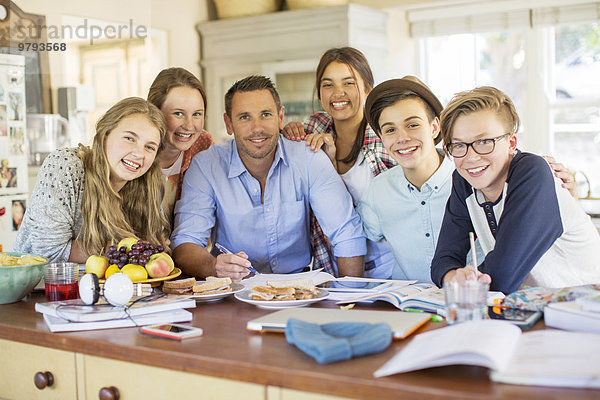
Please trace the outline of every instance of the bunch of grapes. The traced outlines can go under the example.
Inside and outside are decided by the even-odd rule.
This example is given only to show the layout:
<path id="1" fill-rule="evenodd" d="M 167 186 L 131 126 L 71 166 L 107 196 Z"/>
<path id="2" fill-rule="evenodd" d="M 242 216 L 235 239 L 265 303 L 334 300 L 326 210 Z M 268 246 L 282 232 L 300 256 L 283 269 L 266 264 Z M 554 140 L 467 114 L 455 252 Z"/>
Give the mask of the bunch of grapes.
<path id="1" fill-rule="evenodd" d="M 119 248 L 112 244 L 108 249 L 106 255 L 109 259 L 109 264 L 117 264 L 121 268 L 127 264 L 135 264 L 145 266 L 145 265 L 153 254 L 164 252 L 164 247 L 161 245 L 154 245 L 148 242 L 139 239 L 137 243 L 132 245 L 129 251 L 123 246 Z"/>

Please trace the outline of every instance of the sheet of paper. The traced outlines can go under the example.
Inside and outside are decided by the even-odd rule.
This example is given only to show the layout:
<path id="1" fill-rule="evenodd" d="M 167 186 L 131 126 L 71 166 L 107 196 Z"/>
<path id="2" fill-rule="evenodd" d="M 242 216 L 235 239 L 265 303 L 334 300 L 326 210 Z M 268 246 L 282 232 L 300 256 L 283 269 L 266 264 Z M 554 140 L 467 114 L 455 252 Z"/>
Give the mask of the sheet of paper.
<path id="1" fill-rule="evenodd" d="M 366 293 L 362 292 L 349 292 L 329 291 L 330 294 L 327 300 L 340 301 L 351 301 L 359 299 L 365 297 Z M 399 288 L 408 286 L 416 282 L 415 280 L 398 280 L 393 282 L 392 286 L 385 287 L 379 292 L 385 292 L 391 290 L 395 288 Z M 364 302 L 372 302 L 376 300 L 374 300 L 361 301 Z M 369 294 L 374 294 L 378 292 L 375 291 Z M 348 278 L 346 277 L 341 279 Z"/>
<path id="2" fill-rule="evenodd" d="M 524 333 L 506 369 L 491 374 L 492 380 L 509 383 L 554 386 L 577 387 L 589 387 L 600 388 L 600 338 L 600 334 L 573 332 L 548 329 Z"/>
<path id="3" fill-rule="evenodd" d="M 300 279 L 312 279 L 315 285 L 316 285 L 336 279 L 333 275 L 322 271 L 322 269 L 292 274 L 259 274 L 249 278 L 243 279 L 240 283 L 244 285 L 247 289 L 253 286 L 265 286 L 267 281 L 276 281 Z"/>

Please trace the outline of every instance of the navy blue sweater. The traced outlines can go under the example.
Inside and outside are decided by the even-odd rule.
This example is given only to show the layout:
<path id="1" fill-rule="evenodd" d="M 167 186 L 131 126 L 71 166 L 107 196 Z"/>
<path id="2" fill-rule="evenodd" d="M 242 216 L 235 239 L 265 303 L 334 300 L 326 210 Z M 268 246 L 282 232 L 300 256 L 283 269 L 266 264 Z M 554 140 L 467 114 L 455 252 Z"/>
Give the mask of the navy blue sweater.
<path id="1" fill-rule="evenodd" d="M 544 159 L 534 154 L 517 152 L 510 164 L 503 195 L 494 203 L 482 201 L 482 196 L 476 196 L 471 185 L 455 171 L 453 175 L 453 187 L 446 209 L 435 253 L 431 267 L 431 276 L 434 283 L 441 287 L 444 275 L 451 270 L 464 267 L 470 246 L 468 235 L 471 231 L 478 232 L 481 241 L 492 244 L 483 261 L 478 267 L 481 272 L 491 275 L 492 281 L 489 289 L 508 293 L 518 290 L 525 278 L 540 259 L 563 233 L 563 227 L 553 174 L 551 170 Z M 475 219 L 480 220 L 479 224 L 474 223 Z M 471 213 L 467 205 L 471 204 Z M 479 230 L 473 228 L 479 226 Z"/>

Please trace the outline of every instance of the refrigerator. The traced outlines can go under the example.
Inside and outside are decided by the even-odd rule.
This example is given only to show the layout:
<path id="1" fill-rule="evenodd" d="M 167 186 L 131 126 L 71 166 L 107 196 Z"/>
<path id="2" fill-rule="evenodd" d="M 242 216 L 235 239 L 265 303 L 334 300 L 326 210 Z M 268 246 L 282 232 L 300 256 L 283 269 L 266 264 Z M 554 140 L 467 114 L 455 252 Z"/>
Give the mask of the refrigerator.
<path id="1" fill-rule="evenodd" d="M 27 206 L 29 185 L 28 180 L 28 160 L 26 136 L 25 70 L 25 56 L 18 55 L 0 54 L 0 241 L 1 251 L 10 251 L 13 245 Z"/>

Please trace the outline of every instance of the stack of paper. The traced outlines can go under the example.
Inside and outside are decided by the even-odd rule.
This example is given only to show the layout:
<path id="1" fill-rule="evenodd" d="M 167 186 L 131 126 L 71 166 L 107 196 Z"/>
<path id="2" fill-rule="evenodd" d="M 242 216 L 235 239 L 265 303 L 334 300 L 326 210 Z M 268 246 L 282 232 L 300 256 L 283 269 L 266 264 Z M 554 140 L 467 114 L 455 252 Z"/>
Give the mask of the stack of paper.
<path id="1" fill-rule="evenodd" d="M 35 310 L 44 314 L 44 319 L 51 332 L 76 331 L 101 329 L 181 322 L 192 321 L 192 313 L 183 309 L 196 307 L 196 299 L 174 295 L 169 295 L 154 299 L 150 297 L 137 301 L 135 296 L 127 307 L 117 307 L 104 302 L 100 302 L 94 305 L 87 305 L 79 299 L 41 303 L 36 303 Z"/>
<path id="2" fill-rule="evenodd" d="M 600 296 L 593 296 L 595 297 L 579 298 L 574 301 L 551 303 L 544 308 L 544 318 L 546 326 L 566 330 L 593 333 L 600 333 Z"/>

